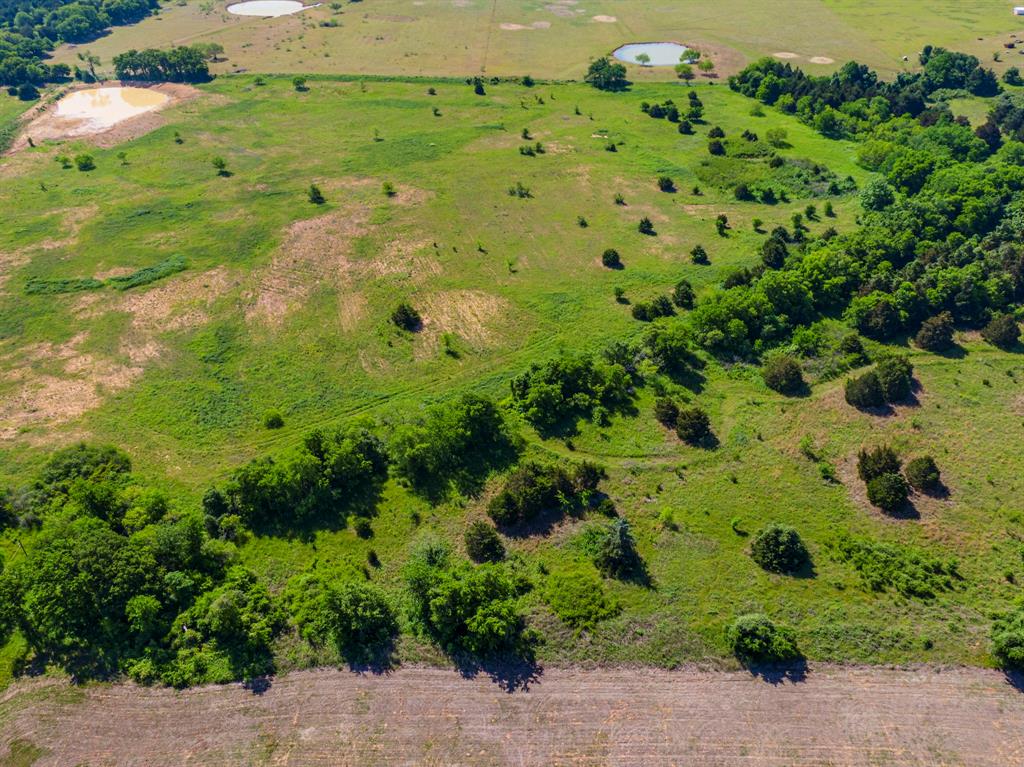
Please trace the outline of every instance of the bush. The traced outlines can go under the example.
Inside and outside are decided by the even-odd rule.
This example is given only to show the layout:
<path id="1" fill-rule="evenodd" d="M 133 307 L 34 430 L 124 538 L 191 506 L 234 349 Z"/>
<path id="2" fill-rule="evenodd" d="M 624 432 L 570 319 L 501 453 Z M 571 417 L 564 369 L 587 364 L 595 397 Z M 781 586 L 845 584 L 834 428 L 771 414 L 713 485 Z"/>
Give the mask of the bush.
<path id="1" fill-rule="evenodd" d="M 655 400 L 654 409 L 654 413 L 657 420 L 666 427 L 674 428 L 679 412 L 679 408 L 675 401 L 667 397 L 660 397 Z"/>
<path id="2" fill-rule="evenodd" d="M 797 360 L 787 355 L 781 355 L 773 358 L 766 362 L 762 370 L 762 374 L 766 385 L 775 391 L 788 395 L 795 394 L 804 389 L 806 385 L 803 378 L 801 366 Z"/>
<path id="3" fill-rule="evenodd" d="M 674 286 L 671 296 L 672 301 L 677 307 L 685 309 L 692 309 L 695 302 L 695 292 L 690 282 L 686 279 L 682 279 Z"/>
<path id="4" fill-rule="evenodd" d="M 601 258 L 603 267 L 604 266 L 611 269 L 618 269 L 622 268 L 622 262 L 619 252 L 615 249 L 609 248 L 604 251 Z"/>
<path id="5" fill-rule="evenodd" d="M 691 445 L 700 445 L 709 439 L 712 435 L 710 419 L 706 411 L 697 406 L 681 408 L 678 413 L 675 424 L 677 434 L 681 440 Z"/>
<path id="6" fill-rule="evenodd" d="M 648 217 L 642 217 L 638 225 L 638 229 L 639 233 L 650 236 L 654 236 L 656 233 L 653 223 Z"/>
<path id="7" fill-rule="evenodd" d="M 861 409 L 880 407 L 885 404 L 885 397 L 877 374 L 873 371 L 869 371 L 856 378 L 847 380 L 844 389 L 846 402 L 852 406 Z"/>
<path id="8" fill-rule="evenodd" d="M 884 474 L 898 474 L 901 468 L 901 461 L 893 449 L 887 446 L 879 446 L 871 450 L 863 449 L 858 454 L 857 466 L 858 476 L 862 481 L 867 482 Z"/>
<path id="9" fill-rule="evenodd" d="M 381 659 L 389 650 L 399 630 L 395 611 L 384 593 L 372 585 L 355 581 L 324 584 L 321 577 L 307 575 L 296 578 L 289 584 L 288 593 L 292 616 L 302 636 L 314 645 L 333 644 L 345 659 L 353 663 L 362 663 Z"/>
<path id="10" fill-rule="evenodd" d="M 453 401 L 431 407 L 421 421 L 400 426 L 395 432 L 391 445 L 397 475 L 411 484 L 416 493 L 435 499 L 446 496 L 453 486 L 463 492 L 477 492 L 490 471 L 509 465 L 518 453 L 518 442 L 510 430 L 502 412 L 493 401 L 471 394 L 464 394 Z"/>
<path id="11" fill-rule="evenodd" d="M 876 366 L 875 371 L 884 400 L 889 403 L 899 402 L 909 398 L 911 391 L 913 368 L 907 357 L 902 355 L 893 355 L 881 359 Z"/>
<path id="12" fill-rule="evenodd" d="M 796 659 L 800 657 L 793 634 L 788 628 L 777 625 L 765 615 L 759 614 L 739 615 L 726 630 L 726 638 L 732 652 L 743 663 L 778 663 Z"/>
<path id="13" fill-rule="evenodd" d="M 544 598 L 558 617 L 576 630 L 593 628 L 599 621 L 618 615 L 620 608 L 615 600 L 607 596 L 603 583 L 595 573 L 587 567 L 552 574 L 544 589 Z"/>
<path id="14" fill-rule="evenodd" d="M 657 182 L 659 190 L 668 193 L 676 192 L 676 187 L 672 178 L 664 175 L 659 177 Z"/>
<path id="15" fill-rule="evenodd" d="M 710 263 L 708 255 L 705 249 L 702 245 L 699 244 L 694 246 L 690 253 L 691 259 L 694 264 L 701 265 L 706 265 Z"/>
<path id="16" fill-rule="evenodd" d="M 941 484 L 941 477 L 940 472 L 932 456 L 922 456 L 910 460 L 905 467 L 905 475 L 911 487 L 920 492 L 930 493 L 940 488 Z"/>
<path id="17" fill-rule="evenodd" d="M 938 315 L 927 319 L 923 322 L 915 337 L 915 342 L 917 346 L 925 350 L 938 352 L 947 350 L 953 346 L 954 324 L 952 315 L 948 312 L 943 312 Z"/>
<path id="18" fill-rule="evenodd" d="M 952 558 L 944 560 L 931 557 L 920 551 L 890 543 L 883 543 L 865 538 L 856 538 L 843 534 L 828 545 L 833 558 L 840 563 L 849 563 L 857 570 L 865 586 L 872 591 L 883 592 L 891 588 L 904 597 L 913 598 L 933 598 L 937 592 L 954 589 L 954 581 L 960 579 L 957 561 Z"/>
<path id="19" fill-rule="evenodd" d="M 467 553 L 472 560 L 478 563 L 485 562 L 497 562 L 505 557 L 505 547 L 495 528 L 482 520 L 476 520 L 469 525 L 464 534 L 464 541 Z"/>
<path id="20" fill-rule="evenodd" d="M 589 553 L 594 564 L 600 572 L 610 577 L 625 578 L 636 574 L 638 570 L 642 569 L 642 565 L 629 524 L 625 519 L 617 518 L 608 523 L 593 526 L 584 532 L 584 549 Z"/>
<path id="21" fill-rule="evenodd" d="M 760 567 L 771 572 L 789 574 L 799 571 L 809 562 L 809 553 L 796 530 L 790 527 L 773 523 L 758 532 L 751 544 L 751 557 Z"/>
<path id="22" fill-rule="evenodd" d="M 93 157 L 88 154 L 80 154 L 75 157 L 74 160 L 75 165 L 79 171 L 87 172 L 95 169 L 96 165 Z"/>
<path id="23" fill-rule="evenodd" d="M 561 508 L 574 497 L 574 489 L 568 473 L 559 466 L 548 466 L 534 462 L 525 462 L 509 475 L 500 491 L 488 504 L 487 513 L 497 525 L 505 527 L 518 525 L 532 521 L 543 511 Z"/>
<path id="24" fill-rule="evenodd" d="M 411 597 L 414 618 L 448 653 L 467 652 L 477 656 L 488 656 L 501 652 L 519 649 L 524 641 L 524 621 L 517 608 L 517 600 L 530 586 L 524 579 L 511 574 L 501 566 L 487 563 L 474 567 L 451 564 L 446 551 L 434 546 L 416 553 L 405 568 L 405 576 Z"/>
<path id="25" fill-rule="evenodd" d="M 725 146 L 720 139 L 711 139 L 708 144 L 708 153 L 714 156 L 721 156 L 726 154 Z"/>
<path id="26" fill-rule="evenodd" d="M 901 474 L 895 473 L 884 473 L 867 481 L 867 496 L 871 504 L 883 510 L 891 513 L 899 510 L 906 504 L 909 494 L 908 484 Z"/>
<path id="27" fill-rule="evenodd" d="M 422 319 L 419 313 L 412 305 L 404 301 L 398 304 L 391 314 L 391 321 L 398 327 L 407 331 L 413 332 L 419 329 L 422 325 Z"/>
<path id="28" fill-rule="evenodd" d="M 991 634 L 993 653 L 1004 668 L 1019 669 L 1024 668 L 1024 609 L 1019 605 L 1016 610 L 997 616 L 992 625 Z"/>
<path id="29" fill-rule="evenodd" d="M 313 204 L 321 205 L 325 203 L 325 199 L 319 187 L 315 184 L 311 184 L 307 193 L 309 201 Z"/>
<path id="30" fill-rule="evenodd" d="M 982 337 L 988 342 L 1000 348 L 1007 349 L 1014 347 L 1020 339 L 1020 329 L 1015 318 L 1009 314 L 1002 314 L 993 318 L 981 332 Z"/>
<path id="31" fill-rule="evenodd" d="M 263 421 L 264 427 L 272 430 L 282 428 L 284 425 L 284 420 L 281 414 L 275 410 L 269 410 L 264 414 Z"/>

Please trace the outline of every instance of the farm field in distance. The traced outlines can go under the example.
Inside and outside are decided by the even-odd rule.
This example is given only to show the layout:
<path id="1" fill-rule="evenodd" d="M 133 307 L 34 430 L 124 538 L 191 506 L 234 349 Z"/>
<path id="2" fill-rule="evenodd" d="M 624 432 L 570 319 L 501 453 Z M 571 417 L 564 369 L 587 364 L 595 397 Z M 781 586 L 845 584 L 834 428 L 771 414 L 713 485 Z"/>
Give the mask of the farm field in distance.
<path id="1" fill-rule="evenodd" d="M 152 15 L 133 0 L 94 0 L 49 9 L 21 0 L 32 13 L 0 10 L 0 445 L 0 765 L 217 763 L 469 764 L 694 765 L 1000 765 L 1021 762 L 1024 591 L 1024 23 L 1005 2 L 792 0 L 776 3 L 613 0 L 350 0 L 275 18 L 237 16 L 210 2 L 165 3 Z M 678 66 L 615 65 L 618 45 L 658 41 L 695 45 Z M 95 8 L 130 20 L 67 44 Z M 158 726 L 180 707 L 176 728 Z"/>
<path id="2" fill-rule="evenodd" d="M 781 51 L 798 55 L 790 61 L 817 75 L 849 60 L 861 61 L 887 75 L 912 67 L 901 59 L 914 56 L 926 44 L 940 45 L 988 59 L 1006 35 L 1024 29 L 1003 0 L 981 0 L 967 4 L 953 0 L 887 2 L 883 0 L 786 0 L 764 4 L 738 1 L 650 3 L 644 0 L 544 1 L 536 0 L 379 0 L 372 2 L 324 4 L 295 15 L 271 19 L 240 17 L 227 12 L 226 5 L 195 1 L 164 6 L 160 14 L 132 26 L 116 28 L 99 40 L 57 50 L 55 60 L 75 64 L 77 54 L 86 48 L 108 63 L 113 55 L 126 49 L 215 42 L 225 47 L 225 59 L 214 71 L 245 70 L 263 72 L 449 76 L 519 76 L 526 74 L 544 78 L 581 78 L 589 60 L 629 41 L 674 40 L 715 52 L 719 72 L 730 75 L 750 60 Z M 665 79 L 665 69 L 637 70 L 635 77 Z M 1009 51 L 997 68 L 1013 65 L 1017 51 Z M 821 57 L 832 60 L 822 64 L 810 60 Z"/>

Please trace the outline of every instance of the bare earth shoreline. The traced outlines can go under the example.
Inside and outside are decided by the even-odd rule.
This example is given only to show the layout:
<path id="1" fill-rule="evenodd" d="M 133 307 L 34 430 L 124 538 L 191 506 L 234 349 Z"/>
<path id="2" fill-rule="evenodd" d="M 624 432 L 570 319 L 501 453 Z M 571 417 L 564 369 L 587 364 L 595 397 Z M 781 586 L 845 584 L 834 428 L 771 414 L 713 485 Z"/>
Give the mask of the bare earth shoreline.
<path id="1" fill-rule="evenodd" d="M 811 765 L 959 765 L 1005 767 L 1024 764 L 1024 694 L 1001 673 L 982 669 L 906 670 L 813 666 L 801 680 L 767 680 L 744 672 L 666 671 L 647 669 L 547 670 L 516 692 L 507 692 L 483 674 L 470 679 L 445 669 L 405 668 L 386 675 L 362 675 L 336 670 L 301 671 L 278 678 L 259 693 L 237 685 L 177 691 L 128 685 L 93 685 L 71 694 L 64 683 L 40 680 L 18 682 L 0 696 L 0 764 L 10 764 L 8 749 L 41 748 L 36 765 L 540 765 L 746 765 L 788 767 Z"/>

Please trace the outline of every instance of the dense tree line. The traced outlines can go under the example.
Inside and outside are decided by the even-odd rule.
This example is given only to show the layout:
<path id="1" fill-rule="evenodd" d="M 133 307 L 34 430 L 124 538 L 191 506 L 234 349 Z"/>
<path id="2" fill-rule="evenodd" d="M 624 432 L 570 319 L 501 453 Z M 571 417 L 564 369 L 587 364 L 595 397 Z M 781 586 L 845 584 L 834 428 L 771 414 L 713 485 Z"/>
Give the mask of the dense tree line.
<path id="1" fill-rule="evenodd" d="M 116 75 L 119 79 L 130 80 L 184 82 L 202 82 L 210 78 L 207 62 L 207 54 L 203 46 L 180 46 L 168 50 L 148 49 L 140 51 L 133 49 L 113 57 Z"/>
<path id="2" fill-rule="evenodd" d="M 49 65 L 42 60 L 59 43 L 83 43 L 98 37 L 111 26 L 130 24 L 141 20 L 158 8 L 157 0 L 74 0 L 68 3 L 57 0 L 4 0 L 0 5 L 0 85 L 19 86 L 25 84 L 35 85 L 68 77 L 71 71 L 65 64 Z"/>

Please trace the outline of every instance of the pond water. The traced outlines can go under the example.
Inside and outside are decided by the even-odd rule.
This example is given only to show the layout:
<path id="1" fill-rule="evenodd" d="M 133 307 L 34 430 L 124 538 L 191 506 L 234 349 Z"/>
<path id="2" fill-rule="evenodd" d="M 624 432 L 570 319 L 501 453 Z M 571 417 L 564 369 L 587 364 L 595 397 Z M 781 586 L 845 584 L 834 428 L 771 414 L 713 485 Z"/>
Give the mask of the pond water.
<path id="1" fill-rule="evenodd" d="M 276 17 L 293 14 L 305 9 L 307 7 L 302 3 L 295 0 L 245 0 L 247 1 L 230 5 L 226 8 L 230 13 L 243 16 Z"/>
<path id="2" fill-rule="evenodd" d="M 674 66 L 680 62 L 683 55 L 689 49 L 684 45 L 672 42 L 648 42 L 644 43 L 634 43 L 621 46 L 613 52 L 615 58 L 626 63 L 637 64 L 637 55 L 646 54 L 650 59 L 647 65 L 652 66 Z"/>
<path id="3" fill-rule="evenodd" d="M 57 105 L 56 116 L 71 120 L 84 120 L 96 129 L 108 128 L 124 120 L 155 109 L 168 101 L 168 95 L 152 89 L 132 87 L 101 87 L 74 91 L 60 100 Z"/>

